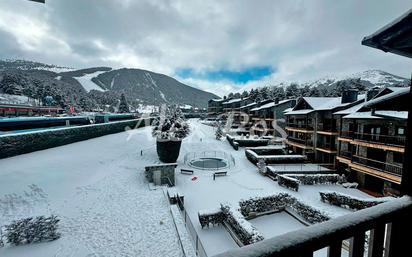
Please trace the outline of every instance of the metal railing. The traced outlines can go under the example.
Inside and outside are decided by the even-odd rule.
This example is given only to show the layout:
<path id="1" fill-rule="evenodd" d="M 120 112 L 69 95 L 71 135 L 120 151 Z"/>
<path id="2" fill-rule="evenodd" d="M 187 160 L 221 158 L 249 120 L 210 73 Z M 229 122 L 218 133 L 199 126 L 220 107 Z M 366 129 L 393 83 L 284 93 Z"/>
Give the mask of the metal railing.
<path id="1" fill-rule="evenodd" d="M 352 158 L 352 152 L 348 151 L 340 151 L 339 155 L 350 159 Z"/>
<path id="2" fill-rule="evenodd" d="M 402 176 L 403 167 L 402 166 L 384 162 L 379 161 L 359 156 L 352 156 L 352 162 L 365 166 L 379 170 L 386 173 L 390 173 L 398 176 Z"/>
<path id="3" fill-rule="evenodd" d="M 296 128 L 300 128 L 304 129 L 313 130 L 314 128 L 315 127 L 311 124 L 301 123 L 291 123 L 289 122 L 285 125 L 288 127 Z"/>
<path id="4" fill-rule="evenodd" d="M 373 134 L 359 133 L 355 132 L 354 134 L 356 139 L 364 141 L 368 141 L 380 143 L 385 144 L 395 145 L 404 146 L 406 141 L 406 137 L 398 135 L 398 136 L 383 135 L 379 134 Z"/>
<path id="5" fill-rule="evenodd" d="M 287 140 L 289 140 L 296 143 L 309 146 L 313 146 L 313 141 L 308 139 L 302 139 L 294 137 L 289 136 L 288 135 Z"/>
<path id="6" fill-rule="evenodd" d="M 230 154 L 225 152 L 219 151 L 205 151 L 201 152 L 193 152 L 187 153 L 184 157 L 184 163 L 192 167 L 194 166 L 189 162 L 196 160 L 198 160 L 206 158 L 216 159 L 216 164 L 215 166 L 211 165 L 211 167 L 203 167 L 195 166 L 194 168 L 200 169 L 215 170 L 230 168 L 234 167 L 236 163 L 234 157 Z M 219 158 L 220 159 L 223 160 L 227 165 L 223 167 L 219 167 L 218 162 L 220 162 Z"/>
<path id="7" fill-rule="evenodd" d="M 397 136 L 378 134 L 373 134 L 363 133 L 348 131 L 341 131 L 341 132 L 340 136 L 346 138 L 354 139 L 363 141 L 372 142 L 383 144 L 395 145 L 400 146 L 404 146 L 406 142 L 406 136 L 402 135 L 395 135 Z"/>
<path id="8" fill-rule="evenodd" d="M 206 251 L 203 246 L 198 235 L 194 226 L 190 218 L 185 209 L 184 204 L 178 196 L 177 201 L 177 203 L 179 207 L 180 212 L 184 219 L 185 226 L 192 240 L 192 242 L 195 248 L 196 254 L 197 256 L 202 257 L 207 257 L 207 255 Z"/>
<path id="9" fill-rule="evenodd" d="M 396 257 L 409 256 L 410 252 L 410 244 L 408 244 L 408 235 L 412 226 L 412 199 L 409 195 L 401 198 L 393 200 L 365 209 L 304 228 L 300 230 L 293 231 L 276 237 L 264 240 L 258 243 L 241 248 L 232 250 L 216 255 L 216 257 L 301 257 L 314 256 L 314 252 L 327 247 L 327 257 L 342 257 L 342 242 L 349 238 L 349 256 L 354 257 L 363 257 L 365 253 L 365 242 L 367 239 L 367 248 L 368 256 L 373 257 Z M 368 237 L 365 236 L 369 233 Z"/>

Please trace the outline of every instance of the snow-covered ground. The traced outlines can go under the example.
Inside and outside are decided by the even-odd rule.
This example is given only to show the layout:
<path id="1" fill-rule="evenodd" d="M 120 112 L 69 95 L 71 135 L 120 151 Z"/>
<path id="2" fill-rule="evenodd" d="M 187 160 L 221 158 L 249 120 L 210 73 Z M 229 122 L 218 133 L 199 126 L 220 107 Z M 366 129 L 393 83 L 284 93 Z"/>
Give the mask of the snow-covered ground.
<path id="1" fill-rule="evenodd" d="M 142 168 L 146 165 L 153 164 L 157 158 L 153 147 L 155 142 L 149 137 L 151 128 L 143 128 L 138 130 L 128 142 L 128 132 L 111 135 L 37 152 L 0 160 L 0 225 L 8 223 L 12 219 L 33 215 L 54 213 L 61 217 L 61 226 L 62 238 L 53 242 L 24 246 L 0 248 L 0 257 L 16 256 L 47 257 L 56 256 L 182 256 L 182 251 L 178 240 L 167 200 L 161 190 L 150 191 L 145 181 Z M 140 149 L 144 149 L 144 155 L 140 156 Z"/>
<path id="2" fill-rule="evenodd" d="M 0 257 L 31 256 L 38 257 L 63 256 L 182 256 L 183 253 L 177 236 L 170 209 L 162 190 L 150 190 L 144 177 L 144 166 L 158 163 L 154 140 L 150 137 L 150 128 L 141 128 L 132 133 L 124 132 L 63 146 L 0 160 L 0 225 L 5 224 L 14 219 L 30 215 L 47 214 L 52 213 L 61 216 L 61 226 L 62 238 L 53 242 L 26 246 L 0 248 Z M 237 247 L 225 229 L 219 227 L 201 229 L 197 215 L 199 210 L 215 209 L 223 202 L 236 203 L 242 198 L 286 192 L 333 217 L 351 212 L 347 210 L 322 203 L 318 192 L 322 190 L 332 190 L 364 198 L 369 196 L 355 189 L 346 189 L 340 186 L 331 185 L 319 186 L 301 186 L 298 193 L 279 186 L 273 181 L 259 174 L 256 167 L 245 158 L 244 149 L 235 152 L 227 141 L 216 141 L 214 133 L 215 128 L 202 124 L 197 120 L 191 120 L 192 134 L 184 140 L 178 162 L 179 166 L 176 175 L 176 190 L 185 195 L 185 207 L 204 247 L 209 256 Z M 229 170 L 227 177 L 218 177 L 214 182 L 211 171 L 196 170 L 194 175 L 180 174 L 179 169 L 186 166 L 183 161 L 186 153 L 207 151 L 216 150 L 228 152 L 235 158 L 236 165 Z"/>

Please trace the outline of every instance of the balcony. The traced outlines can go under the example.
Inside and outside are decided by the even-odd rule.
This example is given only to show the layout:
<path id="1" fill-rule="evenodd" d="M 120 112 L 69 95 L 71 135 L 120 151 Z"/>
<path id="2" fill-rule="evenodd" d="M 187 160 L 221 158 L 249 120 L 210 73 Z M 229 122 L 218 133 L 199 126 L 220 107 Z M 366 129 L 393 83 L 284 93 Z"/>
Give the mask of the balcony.
<path id="1" fill-rule="evenodd" d="M 360 164 L 367 167 L 379 170 L 379 171 L 387 173 L 398 176 L 402 176 L 402 170 L 403 170 L 402 166 L 400 166 L 395 164 L 387 163 L 367 158 L 358 156 L 352 156 L 352 162 L 355 163 Z"/>
<path id="2" fill-rule="evenodd" d="M 361 141 L 370 142 L 381 144 L 399 146 L 405 146 L 406 141 L 406 137 L 403 135 L 399 135 L 395 136 L 378 134 L 371 134 L 355 132 L 347 131 L 342 131 L 339 137 L 353 139 Z"/>
<path id="3" fill-rule="evenodd" d="M 408 252 L 410 252 L 407 236 L 410 232 L 412 225 L 412 198 L 408 195 L 394 200 L 321 223 L 265 240 L 261 242 L 217 255 L 217 257 L 303 257 L 314 256 L 314 252 L 324 248 L 328 248 L 327 257 L 341 257 L 342 241 L 349 239 L 349 256 L 354 257 L 363 257 L 365 253 L 365 242 L 367 239 L 367 252 L 369 257 L 396 257 L 409 256 Z"/>
<path id="4" fill-rule="evenodd" d="M 404 146 L 406 141 L 406 137 L 398 135 L 398 136 L 383 135 L 379 134 L 372 134 L 358 133 L 354 133 L 355 137 L 355 139 L 363 141 L 374 142 L 384 144 L 395 145 L 400 146 Z"/>
<path id="5" fill-rule="evenodd" d="M 289 141 L 303 145 L 312 147 L 313 145 L 313 141 L 310 139 L 302 139 L 289 136 L 287 138 L 288 142 Z"/>
<path id="6" fill-rule="evenodd" d="M 340 151 L 339 156 L 349 159 L 353 158 L 352 157 L 352 152 L 348 151 Z"/>
<path id="7" fill-rule="evenodd" d="M 319 123 L 317 126 L 317 130 L 319 131 L 332 132 L 337 132 L 336 125 L 333 123 Z"/>

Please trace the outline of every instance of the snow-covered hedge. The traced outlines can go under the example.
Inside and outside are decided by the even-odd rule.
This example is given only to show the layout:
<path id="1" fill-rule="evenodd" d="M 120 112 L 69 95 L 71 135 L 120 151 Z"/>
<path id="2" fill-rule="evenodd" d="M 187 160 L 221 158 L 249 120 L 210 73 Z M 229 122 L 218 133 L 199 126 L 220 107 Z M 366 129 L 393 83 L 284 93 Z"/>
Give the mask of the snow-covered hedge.
<path id="1" fill-rule="evenodd" d="M 281 193 L 279 194 L 261 197 L 256 197 L 240 201 L 239 204 L 241 213 L 246 217 L 250 216 L 251 213 L 262 213 L 270 211 L 280 211 L 284 210 L 287 205 L 291 205 L 294 201 L 293 197 L 286 193 Z"/>
<path id="2" fill-rule="evenodd" d="M 359 210 L 371 207 L 387 201 L 391 198 L 369 199 L 363 199 L 355 197 L 341 193 L 330 191 L 321 191 L 319 193 L 322 201 L 329 204 L 352 210 Z"/>
<path id="3" fill-rule="evenodd" d="M 337 174 L 283 174 L 283 176 L 285 176 L 299 180 L 301 184 L 306 185 L 331 184 L 334 184 L 346 182 L 344 177 Z M 278 177 L 280 176 L 279 174 Z"/>
<path id="4" fill-rule="evenodd" d="M 14 245 L 18 245 L 50 241 L 60 238 L 60 233 L 58 233 L 58 227 L 59 219 L 53 215 L 49 217 L 42 216 L 27 218 L 14 221 L 11 224 L 4 226 L 4 232 L 3 237 L 0 241 L 4 238 L 8 244 Z"/>
<path id="5" fill-rule="evenodd" d="M 306 221 L 312 224 L 318 223 L 326 221 L 330 219 L 327 215 L 316 209 L 297 200 L 295 200 L 292 206 L 290 206 L 294 212 L 304 219 Z"/>
<path id="6" fill-rule="evenodd" d="M 235 143 L 234 137 L 230 136 L 232 135 L 227 134 L 226 137 L 231 146 L 237 151 L 239 147 L 239 145 L 236 141 Z"/>
<path id="7" fill-rule="evenodd" d="M 287 207 L 291 208 L 292 210 L 304 220 L 312 224 L 322 222 L 330 219 L 327 215 L 312 207 L 305 204 L 301 202 L 297 199 L 286 193 L 280 193 L 280 194 L 262 197 L 251 198 L 247 200 L 242 200 L 239 204 L 241 213 L 246 217 L 251 216 L 252 213 L 256 214 L 273 211 L 283 211 Z"/>
<path id="8" fill-rule="evenodd" d="M 225 217 L 221 209 L 219 207 L 218 209 L 212 210 L 199 211 L 198 213 L 199 221 L 202 227 L 203 228 L 207 226 L 208 227 L 211 225 L 218 225 L 222 223 L 224 221 Z"/>
<path id="9" fill-rule="evenodd" d="M 278 183 L 280 186 L 288 188 L 292 190 L 297 191 L 299 190 L 299 186 L 300 182 L 299 180 L 288 176 L 282 175 L 278 175 L 277 177 Z"/>
<path id="10" fill-rule="evenodd" d="M 251 147 L 264 146 L 268 145 L 269 139 L 255 138 L 242 138 L 234 137 L 228 134 L 226 137 L 229 142 L 234 148 L 237 147 Z"/>
<path id="11" fill-rule="evenodd" d="M 290 163 L 302 163 L 306 161 L 307 160 L 306 156 L 302 155 L 286 155 L 285 153 L 281 154 L 273 155 L 261 155 L 257 154 L 254 150 L 250 149 L 245 150 L 245 154 L 248 160 L 254 164 L 256 164 L 257 163 L 259 159 L 263 159 L 267 164 Z"/>
<path id="12" fill-rule="evenodd" d="M 149 118 L 147 119 L 138 119 L 98 124 L 79 126 L 48 130 L 44 130 L 11 135 L 0 136 L 0 158 L 5 158 L 13 156 L 36 151 L 64 145 L 76 142 L 98 137 L 110 134 L 122 132 L 147 125 L 150 125 L 154 118 Z"/>
<path id="13" fill-rule="evenodd" d="M 232 230 L 237 236 L 240 241 L 245 245 L 253 244 L 264 239 L 263 235 L 249 222 L 245 218 L 237 209 L 228 204 L 222 204 L 221 209 L 225 216 L 225 222 L 230 226 Z"/>

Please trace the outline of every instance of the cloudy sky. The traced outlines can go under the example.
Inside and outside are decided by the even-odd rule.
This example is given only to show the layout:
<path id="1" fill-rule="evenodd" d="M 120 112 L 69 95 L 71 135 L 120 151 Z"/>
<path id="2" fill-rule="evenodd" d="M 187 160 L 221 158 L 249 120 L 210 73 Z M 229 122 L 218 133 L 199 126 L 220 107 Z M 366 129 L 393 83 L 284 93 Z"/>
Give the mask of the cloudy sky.
<path id="1" fill-rule="evenodd" d="M 317 0 L 306 1 L 282 0 L 229 1 L 221 0 L 157 0 L 47 0 L 45 5 L 23 0 L 0 0 L 0 59 L 25 59 L 78 68 L 100 66 L 141 68 L 170 75 L 188 84 L 220 94 L 252 85 L 265 85 L 283 81 L 297 81 L 310 80 L 327 76 L 348 74 L 371 69 L 379 69 L 408 78 L 411 70 L 411 62 L 406 58 L 384 53 L 361 45 L 362 38 L 374 32 L 405 12 L 412 7 L 410 0 L 347 0 L 343 1 Z"/>

